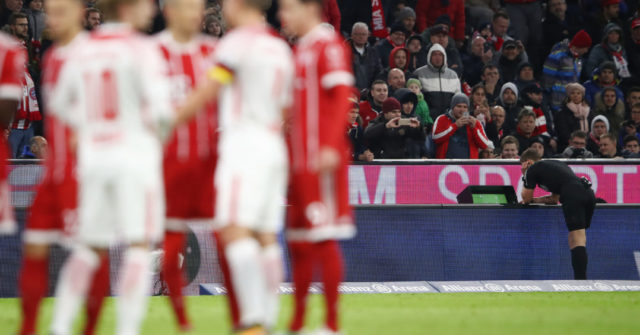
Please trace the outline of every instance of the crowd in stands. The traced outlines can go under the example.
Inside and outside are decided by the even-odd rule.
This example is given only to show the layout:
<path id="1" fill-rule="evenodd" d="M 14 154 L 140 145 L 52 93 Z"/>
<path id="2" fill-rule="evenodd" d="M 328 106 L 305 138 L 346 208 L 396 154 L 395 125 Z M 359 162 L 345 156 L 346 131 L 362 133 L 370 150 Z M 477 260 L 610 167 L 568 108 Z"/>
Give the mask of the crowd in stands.
<path id="1" fill-rule="evenodd" d="M 345 37 L 345 43 L 350 46 L 355 82 L 353 111 L 349 115 L 348 133 L 354 145 L 354 160 L 425 158 L 515 158 L 530 146 L 540 150 L 544 157 L 595 158 L 622 157 L 640 157 L 637 143 L 640 138 L 640 17 L 638 0 L 381 0 L 326 0 L 324 13 L 325 21 Z M 42 0 L 5 0 L 0 13 L 0 28 L 23 42 L 29 58 L 25 68 L 25 96 L 8 134 L 14 157 L 20 157 L 31 144 L 31 137 L 42 134 L 39 90 L 40 60 L 51 43 L 47 36 L 46 21 Z M 221 0 L 209 0 L 202 25 L 203 32 L 219 38 L 226 32 L 221 15 Z M 95 0 L 86 0 L 85 28 L 91 31 L 103 21 Z M 277 28 L 277 0 L 267 18 Z M 157 32 L 165 26 L 159 14 L 151 32 Z M 283 37 L 294 43 L 285 31 L 280 31 Z"/>

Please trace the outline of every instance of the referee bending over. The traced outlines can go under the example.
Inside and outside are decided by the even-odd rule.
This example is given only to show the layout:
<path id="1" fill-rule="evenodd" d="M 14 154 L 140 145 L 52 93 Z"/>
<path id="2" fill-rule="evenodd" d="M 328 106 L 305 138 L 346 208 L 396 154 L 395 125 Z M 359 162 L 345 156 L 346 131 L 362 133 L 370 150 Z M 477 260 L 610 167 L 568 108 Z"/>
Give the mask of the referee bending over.
<path id="1" fill-rule="evenodd" d="M 586 238 L 586 229 L 590 227 L 592 217 L 594 212 L 596 201 L 594 193 L 591 188 L 591 184 L 587 179 L 577 177 L 566 163 L 558 161 L 548 160 L 542 161 L 539 153 L 534 149 L 528 149 L 522 154 L 520 159 L 524 185 L 522 192 L 522 204 L 534 203 L 555 204 L 560 201 L 569 232 L 568 240 L 571 251 L 572 264 L 574 272 L 574 279 L 587 279 L 586 273 L 587 265 Z M 553 193 L 550 195 L 536 198 L 532 197 L 537 184 L 544 190 Z"/>

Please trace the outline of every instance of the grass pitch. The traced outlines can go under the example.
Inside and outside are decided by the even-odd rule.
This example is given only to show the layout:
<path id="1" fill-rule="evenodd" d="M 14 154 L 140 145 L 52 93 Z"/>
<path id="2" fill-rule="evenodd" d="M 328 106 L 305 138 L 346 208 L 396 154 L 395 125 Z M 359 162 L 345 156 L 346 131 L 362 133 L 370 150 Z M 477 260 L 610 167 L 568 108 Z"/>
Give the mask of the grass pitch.
<path id="1" fill-rule="evenodd" d="M 640 334 L 640 292 L 568 292 L 564 293 L 477 293 L 429 294 L 342 295 L 341 303 L 342 312 L 341 319 L 344 333 L 349 335 L 372 334 L 390 335 L 401 334 L 542 334 L 547 335 Z M 197 296 L 187 298 L 189 313 L 195 328 L 191 334 L 230 334 L 227 320 L 226 303 L 223 297 Z M 150 300 L 148 315 L 143 328 L 143 334 L 176 334 L 176 330 L 173 316 L 167 298 L 155 297 Z M 15 334 L 20 318 L 18 299 L 0 299 L 0 334 Z M 113 334 L 115 322 L 115 304 L 113 298 L 108 298 L 100 321 L 98 335 Z M 322 324 L 322 297 L 314 294 L 310 300 L 310 314 L 308 318 L 310 329 Z M 51 318 L 53 305 L 52 299 L 45 299 L 39 323 L 39 334 L 45 334 Z M 280 317 L 280 329 L 284 329 L 292 308 L 291 296 L 283 296 Z"/>

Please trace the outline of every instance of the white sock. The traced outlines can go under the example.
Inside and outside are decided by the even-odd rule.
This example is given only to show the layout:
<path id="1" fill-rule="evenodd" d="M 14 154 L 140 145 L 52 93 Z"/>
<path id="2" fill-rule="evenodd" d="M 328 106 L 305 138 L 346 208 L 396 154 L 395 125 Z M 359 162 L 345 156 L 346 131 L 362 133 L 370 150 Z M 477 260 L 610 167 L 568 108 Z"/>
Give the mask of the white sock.
<path id="1" fill-rule="evenodd" d="M 80 307 L 86 297 L 93 274 L 100 262 L 98 255 L 90 249 L 85 247 L 80 247 L 74 249 L 60 271 L 58 282 L 56 288 L 53 319 L 51 327 L 51 333 L 55 335 L 66 335 L 71 334 L 74 321 Z"/>
<path id="2" fill-rule="evenodd" d="M 242 326 L 249 326 L 259 324 L 263 324 L 265 319 L 264 310 L 264 295 L 266 283 L 262 266 L 260 259 L 260 247 L 257 241 L 251 238 L 246 238 L 229 243 L 225 249 L 227 260 L 229 265 L 232 282 L 236 291 L 240 313 L 240 322 Z"/>
<path id="3" fill-rule="evenodd" d="M 278 243 L 275 243 L 262 248 L 261 253 L 261 258 L 266 280 L 265 303 L 265 327 L 268 329 L 273 329 L 276 325 L 278 319 L 279 305 L 279 287 L 284 278 L 284 268 L 282 251 Z"/>
<path id="4" fill-rule="evenodd" d="M 140 333 L 140 327 L 146 313 L 148 296 L 151 285 L 151 274 L 150 253 L 147 249 L 133 247 L 126 251 L 125 256 L 120 273 L 120 280 L 119 295 L 117 301 L 117 335 L 136 335 Z"/>

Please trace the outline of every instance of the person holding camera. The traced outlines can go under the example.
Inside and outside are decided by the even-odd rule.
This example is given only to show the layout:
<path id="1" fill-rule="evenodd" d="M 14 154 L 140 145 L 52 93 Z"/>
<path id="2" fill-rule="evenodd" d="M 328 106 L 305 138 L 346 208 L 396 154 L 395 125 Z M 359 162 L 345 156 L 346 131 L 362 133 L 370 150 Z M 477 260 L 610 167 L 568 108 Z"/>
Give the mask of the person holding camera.
<path id="1" fill-rule="evenodd" d="M 586 149 L 587 143 L 587 133 L 579 130 L 572 132 L 569 142 L 569 146 L 562 152 L 561 157 L 564 158 L 593 158 L 594 154 Z"/>
<path id="2" fill-rule="evenodd" d="M 387 98 L 383 103 L 382 107 L 383 113 L 370 122 L 364 133 L 365 140 L 371 150 L 376 158 L 391 159 L 420 158 L 419 156 L 412 155 L 408 148 L 407 143 L 412 140 L 416 140 L 423 139 L 423 133 L 418 118 L 402 118 L 402 112 L 403 108 L 400 102 L 394 98 Z"/>
<path id="3" fill-rule="evenodd" d="M 588 260 L 586 248 L 586 230 L 590 227 L 596 203 L 595 195 L 591 187 L 591 182 L 585 178 L 578 178 L 566 163 L 553 160 L 541 160 L 541 156 L 537 150 L 531 148 L 524 151 L 520 159 L 523 184 L 521 204 L 533 203 L 554 204 L 561 203 L 566 224 L 569 231 L 568 240 L 571 253 L 571 261 L 574 273 L 574 279 L 581 280 L 587 280 L 587 266 Z M 544 190 L 552 194 L 534 198 L 533 193 L 537 185 Z"/>
<path id="4" fill-rule="evenodd" d="M 455 94 L 451 101 L 449 111 L 445 114 L 439 116 L 434 123 L 433 132 L 433 139 L 436 144 L 436 158 L 470 159 L 478 159 L 478 154 L 480 150 L 489 148 L 494 149 L 494 144 L 488 139 L 480 122 L 469 113 L 469 100 L 467 96 L 463 94 Z"/>
<path id="5" fill-rule="evenodd" d="M 473 86 L 481 82 L 484 66 L 491 63 L 493 56 L 492 46 L 481 36 L 479 35 L 474 37 L 470 44 L 470 52 L 464 54 L 462 58 L 463 66 L 463 77 L 469 85 Z"/>

